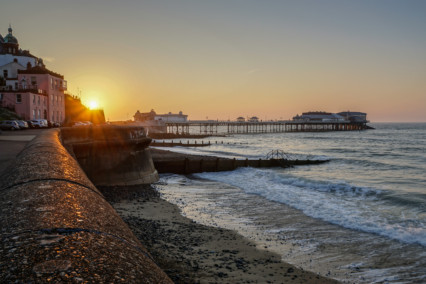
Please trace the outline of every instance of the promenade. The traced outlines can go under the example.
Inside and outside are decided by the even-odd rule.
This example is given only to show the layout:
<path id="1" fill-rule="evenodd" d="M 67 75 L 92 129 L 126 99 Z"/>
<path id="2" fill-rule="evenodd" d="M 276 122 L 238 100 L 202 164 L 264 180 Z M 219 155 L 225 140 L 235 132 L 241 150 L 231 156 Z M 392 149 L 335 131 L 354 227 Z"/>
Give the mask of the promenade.
<path id="1" fill-rule="evenodd" d="M 14 131 L 3 131 L 0 135 L 0 174 L 7 168 L 16 157 L 19 153 L 19 152 L 23 150 L 25 146 L 39 134 L 46 130 L 42 129 L 28 129 L 30 130 Z"/>

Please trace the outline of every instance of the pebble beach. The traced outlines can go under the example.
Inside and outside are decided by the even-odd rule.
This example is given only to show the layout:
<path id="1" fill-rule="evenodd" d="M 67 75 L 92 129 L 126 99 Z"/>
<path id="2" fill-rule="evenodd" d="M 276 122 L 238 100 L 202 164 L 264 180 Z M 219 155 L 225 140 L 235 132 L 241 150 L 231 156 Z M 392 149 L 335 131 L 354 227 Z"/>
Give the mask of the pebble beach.
<path id="1" fill-rule="evenodd" d="M 178 207 L 162 199 L 154 187 L 148 186 L 116 187 L 101 188 L 106 198 L 116 210 L 151 254 L 156 262 L 168 275 L 176 283 L 338 283 L 337 281 L 300 269 L 282 261 L 279 255 L 257 247 L 255 243 L 245 238 L 234 231 L 202 225 L 182 216 Z"/>

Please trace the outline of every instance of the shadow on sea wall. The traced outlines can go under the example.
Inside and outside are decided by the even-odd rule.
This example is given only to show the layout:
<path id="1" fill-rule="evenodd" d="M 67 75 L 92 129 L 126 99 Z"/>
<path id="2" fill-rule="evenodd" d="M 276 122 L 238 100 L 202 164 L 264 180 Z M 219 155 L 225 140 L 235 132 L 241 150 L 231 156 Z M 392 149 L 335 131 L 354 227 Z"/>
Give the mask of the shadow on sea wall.
<path id="1" fill-rule="evenodd" d="M 144 128 L 136 126 L 124 126 L 105 125 L 103 126 L 61 128 L 61 137 L 64 145 L 67 149 L 76 159 L 84 171 L 93 183 L 97 186 L 118 186 L 148 184 L 158 181 L 158 173 L 153 164 L 150 152 L 147 148 L 152 139 L 146 137 Z"/>

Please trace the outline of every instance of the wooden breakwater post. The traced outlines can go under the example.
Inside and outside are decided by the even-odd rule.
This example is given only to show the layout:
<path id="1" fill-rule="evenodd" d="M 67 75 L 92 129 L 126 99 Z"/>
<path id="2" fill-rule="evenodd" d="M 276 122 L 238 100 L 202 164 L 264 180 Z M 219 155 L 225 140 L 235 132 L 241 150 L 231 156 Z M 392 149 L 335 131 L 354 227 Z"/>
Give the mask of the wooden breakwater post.
<path id="1" fill-rule="evenodd" d="M 158 172 L 159 173 L 167 173 L 186 174 L 206 172 L 210 172 L 231 171 L 241 167 L 265 168 L 278 167 L 285 168 L 294 166 L 309 165 L 316 165 L 328 162 L 330 160 L 298 160 L 256 159 L 251 160 L 247 158 L 245 159 L 240 159 L 232 158 L 234 159 L 214 157 L 208 158 L 206 157 L 194 158 L 194 156 L 186 157 L 182 159 L 159 159 L 154 155 L 153 157 L 154 165 Z"/>

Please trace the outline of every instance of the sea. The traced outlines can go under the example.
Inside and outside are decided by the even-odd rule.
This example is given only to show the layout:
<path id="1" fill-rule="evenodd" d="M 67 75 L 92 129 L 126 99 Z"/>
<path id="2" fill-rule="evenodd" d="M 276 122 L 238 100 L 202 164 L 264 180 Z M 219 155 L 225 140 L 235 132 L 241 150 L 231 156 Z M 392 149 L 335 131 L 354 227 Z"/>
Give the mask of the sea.
<path id="1" fill-rule="evenodd" d="M 264 159 L 270 151 L 281 150 L 289 159 L 317 159 L 330 161 L 321 165 L 298 166 L 290 168 L 242 168 L 226 172 L 211 172 L 187 175 L 163 174 L 156 186 L 163 198 L 179 207 L 183 215 L 201 224 L 234 230 L 255 242 L 259 248 L 275 252 L 282 256 L 283 261 L 313 272 L 349 283 L 426 283 L 426 123 L 371 123 L 375 130 L 327 132 L 302 132 L 251 134 L 242 134 L 223 137 L 210 137 L 203 139 L 204 143 L 211 142 L 211 146 L 191 148 L 175 147 L 165 149 L 184 153 L 242 159 Z"/>

